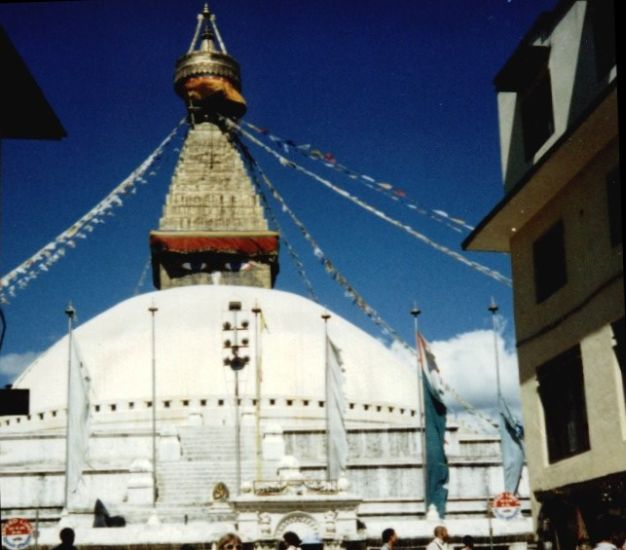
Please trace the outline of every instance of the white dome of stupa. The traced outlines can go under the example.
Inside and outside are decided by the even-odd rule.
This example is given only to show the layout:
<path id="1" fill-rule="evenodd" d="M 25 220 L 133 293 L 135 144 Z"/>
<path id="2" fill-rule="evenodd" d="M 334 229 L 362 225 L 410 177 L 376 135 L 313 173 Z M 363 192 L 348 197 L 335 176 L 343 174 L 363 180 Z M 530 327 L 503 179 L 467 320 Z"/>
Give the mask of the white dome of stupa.
<path id="1" fill-rule="evenodd" d="M 238 324 L 248 320 L 248 330 L 238 332 L 239 341 L 247 337 L 249 345 L 245 352 L 251 360 L 240 373 L 240 394 L 243 406 L 252 406 L 255 395 L 256 344 L 254 307 L 261 308 L 265 327 L 258 318 L 262 372 L 262 403 L 266 411 L 284 411 L 276 416 L 323 420 L 325 392 L 325 329 L 322 315 L 327 310 L 308 299 L 283 291 L 241 286 L 195 285 L 148 293 L 128 299 L 74 329 L 74 339 L 90 379 L 90 400 L 100 419 L 112 421 L 111 411 L 139 414 L 152 400 L 152 336 L 150 307 L 155 305 L 156 379 L 157 403 L 163 403 L 173 419 L 175 410 L 202 405 L 209 408 L 233 403 L 234 374 L 223 362 L 230 354 L 223 341 L 233 338 L 232 332 L 224 332 L 224 323 L 234 321 L 228 303 L 241 302 L 241 310 L 237 315 Z M 414 372 L 383 344 L 341 317 L 331 314 L 327 327 L 329 337 L 339 350 L 345 373 L 346 412 L 348 421 L 414 424 L 417 388 Z M 68 339 L 66 335 L 39 357 L 17 380 L 13 387 L 29 389 L 31 417 L 67 408 Z"/>

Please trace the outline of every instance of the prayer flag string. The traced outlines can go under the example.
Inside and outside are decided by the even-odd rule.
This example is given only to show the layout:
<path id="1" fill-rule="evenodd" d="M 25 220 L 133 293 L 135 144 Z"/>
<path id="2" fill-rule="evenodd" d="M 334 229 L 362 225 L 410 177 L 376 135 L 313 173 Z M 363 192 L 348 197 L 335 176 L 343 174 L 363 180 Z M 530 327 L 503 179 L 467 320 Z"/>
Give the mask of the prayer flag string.
<path id="1" fill-rule="evenodd" d="M 263 182 L 269 190 L 271 195 L 279 204 L 281 208 L 288 216 L 311 247 L 314 255 L 323 266 L 327 274 L 344 289 L 344 294 L 347 298 L 351 299 L 356 306 L 381 329 L 384 335 L 390 338 L 402 341 L 399 335 L 378 313 L 374 308 L 370 306 L 359 292 L 351 285 L 343 274 L 336 268 L 334 264 L 325 254 L 315 239 L 302 222 L 288 205 L 282 196 L 274 186 L 258 164 L 251 155 L 247 154 L 255 169 L 259 174 Z"/>
<path id="2" fill-rule="evenodd" d="M 9 297 L 15 297 L 16 291 L 26 288 L 30 282 L 43 273 L 48 272 L 50 267 L 65 256 L 68 249 L 76 248 L 79 239 L 84 240 L 94 231 L 97 225 L 105 223 L 106 216 L 113 216 L 113 209 L 123 206 L 122 196 L 136 193 L 138 184 L 148 183 L 146 176 L 156 176 L 156 164 L 162 157 L 166 147 L 171 143 L 184 121 L 184 118 L 145 160 L 125 179 L 110 192 L 106 197 L 69 227 L 23 262 L 0 279 L 0 303 L 9 303 Z"/>
<path id="3" fill-rule="evenodd" d="M 265 144 L 231 120 L 228 120 L 228 124 L 253 143 L 267 152 L 277 160 L 282 166 L 294 169 L 308 176 L 377 217 L 402 230 L 425 244 L 467 266 L 507 286 L 511 286 L 511 280 L 497 271 L 489 268 L 475 261 L 469 259 L 457 252 L 432 240 L 409 225 L 396 220 L 380 210 L 366 203 L 361 199 L 353 195 L 329 181 L 288 159 Z"/>
<path id="4" fill-rule="evenodd" d="M 242 124 L 259 134 L 268 138 L 276 148 L 286 153 L 295 152 L 300 155 L 319 162 L 327 168 L 332 169 L 345 175 L 353 180 L 361 183 L 370 189 L 382 194 L 416 212 L 445 225 L 456 232 L 472 231 L 474 227 L 468 224 L 462 218 L 451 216 L 445 210 L 428 208 L 408 198 L 405 190 L 390 183 L 378 180 L 366 174 L 355 171 L 337 162 L 333 153 L 328 152 L 324 153 L 319 149 L 308 144 L 304 145 L 295 143 L 293 140 L 280 137 L 266 129 L 245 121 L 241 121 Z"/>
<path id="5" fill-rule="evenodd" d="M 145 284 L 145 281 L 147 277 L 149 270 L 151 266 L 151 257 L 148 257 L 145 262 L 141 272 L 140 276 L 133 293 L 133 296 L 136 296 L 140 294 L 141 290 Z"/>

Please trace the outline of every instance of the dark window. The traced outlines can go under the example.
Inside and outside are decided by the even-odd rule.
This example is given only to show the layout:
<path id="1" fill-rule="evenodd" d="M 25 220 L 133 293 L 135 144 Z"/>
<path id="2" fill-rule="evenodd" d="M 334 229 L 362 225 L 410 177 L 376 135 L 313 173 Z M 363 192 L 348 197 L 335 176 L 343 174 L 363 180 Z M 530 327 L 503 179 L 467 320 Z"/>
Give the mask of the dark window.
<path id="1" fill-rule="evenodd" d="M 613 349 L 620 368 L 625 400 L 626 398 L 626 332 L 625 319 L 623 318 L 611 324 L 613 333 Z"/>
<path id="2" fill-rule="evenodd" d="M 579 345 L 554 358 L 537 369 L 537 373 L 539 384 L 539 393 L 544 412 L 549 459 L 550 463 L 584 452 L 590 448 L 587 421 L 582 363 Z"/>
<path id="3" fill-rule="evenodd" d="M 593 30 L 593 37 L 595 52 L 596 72 L 598 80 L 605 78 L 609 73 L 612 67 L 616 65 L 615 21 L 614 0 L 596 0 L 588 3 Z"/>
<path id="4" fill-rule="evenodd" d="M 617 168 L 607 176 L 608 219 L 609 219 L 610 238 L 612 247 L 623 243 L 622 230 L 622 219 L 621 196 L 621 184 L 619 167 Z"/>
<path id="5" fill-rule="evenodd" d="M 525 91 L 520 93 L 522 125 L 523 130 L 524 148 L 526 160 L 530 160 L 537 151 L 554 132 L 554 122 L 552 100 L 550 72 L 546 66 Z"/>
<path id="6" fill-rule="evenodd" d="M 540 237 L 535 242 L 533 246 L 534 275 L 535 281 L 536 299 L 538 304 L 542 302 L 559 289 L 567 282 L 567 273 L 565 252 L 563 223 L 560 221 L 555 224 Z"/>

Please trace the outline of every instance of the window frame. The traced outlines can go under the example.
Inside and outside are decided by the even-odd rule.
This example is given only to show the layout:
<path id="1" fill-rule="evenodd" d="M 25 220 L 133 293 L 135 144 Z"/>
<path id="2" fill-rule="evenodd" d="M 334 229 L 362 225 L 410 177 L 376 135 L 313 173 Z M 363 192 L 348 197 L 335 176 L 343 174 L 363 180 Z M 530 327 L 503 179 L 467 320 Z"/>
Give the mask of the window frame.
<path id="1" fill-rule="evenodd" d="M 539 398 L 543 411 L 548 460 L 550 464 L 584 453 L 591 449 L 588 422 L 582 357 L 579 343 L 573 347 L 561 353 L 536 368 Z"/>
<path id="2" fill-rule="evenodd" d="M 616 30 L 615 5 L 613 0 L 595 0 L 592 2 L 588 2 L 592 26 L 593 41 L 594 47 L 594 58 L 597 81 L 601 81 L 609 76 L 612 68 L 617 65 L 616 40 Z"/>
<path id="3" fill-rule="evenodd" d="M 626 329 L 625 318 L 623 317 L 611 323 L 612 337 L 612 349 L 619 367 L 622 381 L 623 395 L 624 400 L 626 401 Z"/>
<path id="4" fill-rule="evenodd" d="M 621 207 L 621 180 L 620 167 L 618 165 L 606 175 L 607 209 L 607 216 L 609 227 L 609 233 L 611 246 L 614 247 L 623 244 L 622 208 Z"/>
<path id="5" fill-rule="evenodd" d="M 568 283 L 567 257 L 565 243 L 565 232 L 563 220 L 559 219 L 538 237 L 533 243 L 533 267 L 536 303 L 542 303 Z"/>
<path id="6" fill-rule="evenodd" d="M 525 161 L 531 161 L 535 155 L 555 132 L 554 106 L 550 71 L 547 62 L 536 74 L 527 87 L 518 92 L 520 103 L 520 112 Z"/>

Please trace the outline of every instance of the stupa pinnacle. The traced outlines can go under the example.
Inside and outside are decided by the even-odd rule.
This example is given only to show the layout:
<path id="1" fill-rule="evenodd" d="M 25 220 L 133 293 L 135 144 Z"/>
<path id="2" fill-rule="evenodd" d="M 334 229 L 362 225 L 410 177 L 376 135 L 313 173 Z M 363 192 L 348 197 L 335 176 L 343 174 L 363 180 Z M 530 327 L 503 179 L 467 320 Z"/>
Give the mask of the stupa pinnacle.
<path id="1" fill-rule="evenodd" d="M 188 53 L 177 60 L 174 81 L 175 91 L 185 100 L 190 128 L 171 182 L 158 230 L 150 232 L 154 286 L 159 289 L 196 284 L 222 284 L 272 288 L 278 271 L 278 233 L 269 230 L 260 202 L 248 175 L 242 158 L 222 120 L 224 117 L 239 118 L 246 112 L 246 104 L 242 95 L 239 65 L 226 51 L 213 15 L 206 4 L 200 15 Z"/>
<path id="2" fill-rule="evenodd" d="M 246 104 L 241 92 L 240 68 L 236 60 L 227 53 L 215 21 L 215 17 L 205 3 L 203 12 L 198 15 L 198 23 L 188 52 L 177 60 L 174 81 L 176 92 L 185 100 L 192 124 L 207 120 L 215 120 L 216 114 L 235 118 L 243 116 L 246 111 Z"/>

